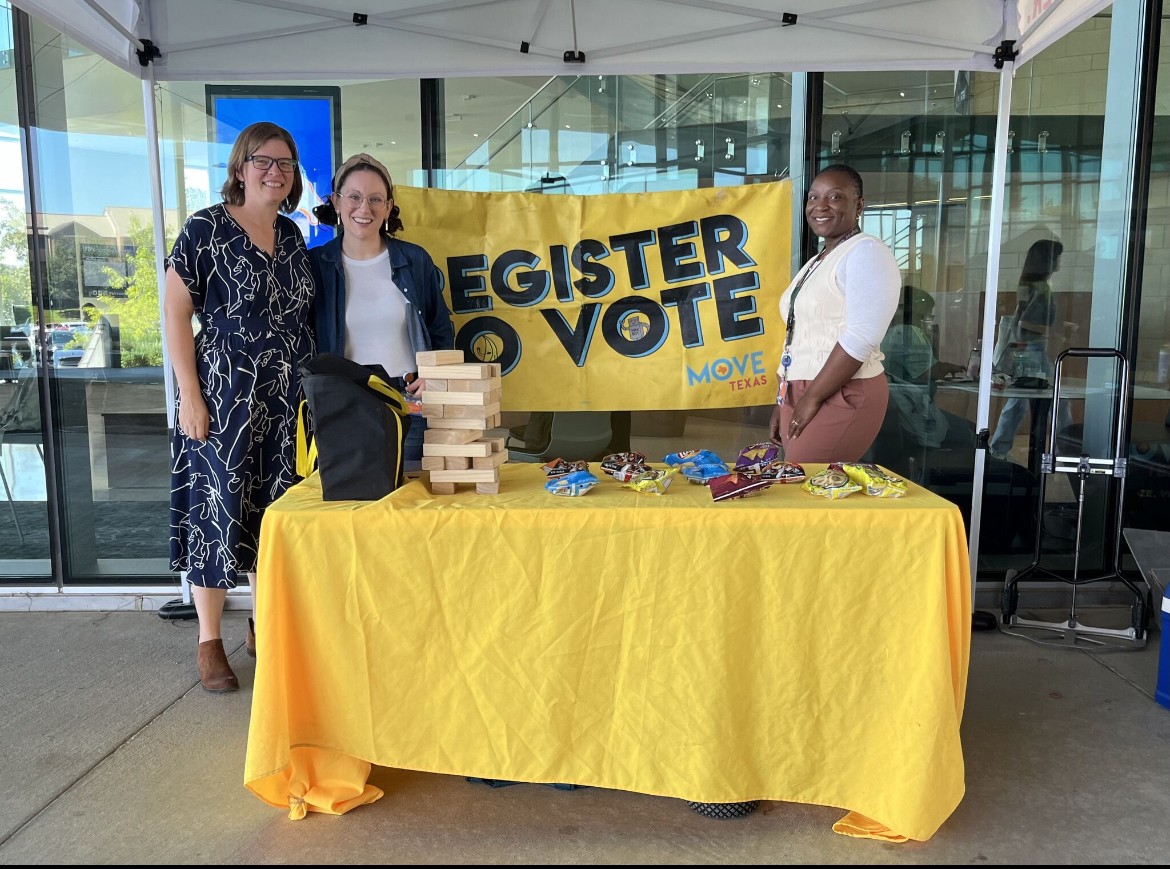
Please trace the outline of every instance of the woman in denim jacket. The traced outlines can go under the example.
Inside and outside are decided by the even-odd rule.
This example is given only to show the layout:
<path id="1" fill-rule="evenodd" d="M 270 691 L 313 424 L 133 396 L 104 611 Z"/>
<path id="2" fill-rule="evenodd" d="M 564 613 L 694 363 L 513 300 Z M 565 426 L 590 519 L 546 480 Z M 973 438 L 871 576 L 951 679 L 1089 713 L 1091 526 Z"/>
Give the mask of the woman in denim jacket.
<path id="1" fill-rule="evenodd" d="M 313 211 L 321 221 L 339 226 L 337 239 L 309 251 L 317 288 L 313 308 L 318 351 L 337 354 L 363 364 L 381 364 L 395 386 L 413 396 L 426 387 L 416 376 L 415 354 L 421 351 L 451 349 L 454 345 L 454 328 L 442 294 L 442 275 L 427 252 L 420 246 L 393 237 L 403 226 L 394 202 L 392 179 L 385 165 L 363 152 L 346 160 L 335 175 L 332 195 Z M 413 418 L 404 448 L 407 471 L 420 468 L 425 418 Z"/>

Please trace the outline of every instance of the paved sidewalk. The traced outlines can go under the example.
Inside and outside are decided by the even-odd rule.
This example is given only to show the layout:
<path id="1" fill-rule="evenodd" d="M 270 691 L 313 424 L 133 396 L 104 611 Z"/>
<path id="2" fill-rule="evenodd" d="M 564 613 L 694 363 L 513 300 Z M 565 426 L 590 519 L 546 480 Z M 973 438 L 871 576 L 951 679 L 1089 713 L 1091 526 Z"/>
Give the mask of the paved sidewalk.
<path id="1" fill-rule="evenodd" d="M 211 695 L 200 689 L 195 672 L 195 622 L 168 622 L 149 612 L 2 613 L 0 617 L 0 745 L 0 864 L 93 863 L 160 864 L 559 863 L 763 863 L 1014 864 L 1165 863 L 1170 799 L 1170 710 L 1154 704 L 1159 634 L 1143 650 L 1096 653 L 1040 646 L 996 631 L 974 634 L 964 738 L 968 791 L 957 811 L 929 842 L 898 845 L 850 839 L 830 831 L 841 809 L 769 801 L 744 820 L 712 820 L 697 816 L 680 800 L 598 789 L 563 791 L 532 784 L 493 789 L 451 776 L 376 768 L 372 780 L 387 791 L 383 800 L 339 818 L 315 814 L 297 823 L 253 797 L 242 784 L 254 664 L 243 652 L 245 614 L 231 611 L 225 616 L 225 642 L 243 687 L 237 694 Z"/>

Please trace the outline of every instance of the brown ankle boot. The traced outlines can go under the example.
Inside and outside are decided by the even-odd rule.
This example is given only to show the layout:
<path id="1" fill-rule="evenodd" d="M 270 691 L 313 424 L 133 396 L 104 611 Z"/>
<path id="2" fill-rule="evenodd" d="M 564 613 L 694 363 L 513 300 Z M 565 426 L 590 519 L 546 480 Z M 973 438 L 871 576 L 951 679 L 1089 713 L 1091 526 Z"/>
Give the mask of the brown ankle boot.
<path id="1" fill-rule="evenodd" d="M 220 693 L 238 690 L 239 686 L 237 678 L 231 668 L 224 650 L 222 638 L 198 643 L 198 670 L 202 687 L 209 692 Z"/>
<path id="2" fill-rule="evenodd" d="M 248 618 L 247 623 L 247 628 L 245 646 L 247 654 L 252 657 L 256 657 L 256 639 L 253 618 Z"/>

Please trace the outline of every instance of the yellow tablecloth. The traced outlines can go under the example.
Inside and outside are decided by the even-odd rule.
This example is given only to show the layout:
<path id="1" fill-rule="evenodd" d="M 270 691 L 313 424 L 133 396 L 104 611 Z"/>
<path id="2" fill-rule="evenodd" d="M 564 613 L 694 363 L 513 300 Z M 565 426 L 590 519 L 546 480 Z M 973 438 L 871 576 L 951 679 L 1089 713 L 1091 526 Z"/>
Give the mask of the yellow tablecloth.
<path id="1" fill-rule="evenodd" d="M 768 799 L 836 806 L 851 812 L 833 828 L 842 833 L 897 840 L 930 838 L 965 793 L 960 729 L 968 666 L 971 594 L 964 526 L 958 508 L 914 484 L 904 499 L 875 499 L 859 493 L 834 503 L 781 484 L 746 499 L 714 504 L 707 489 L 677 477 L 665 495 L 639 494 L 605 476 L 590 493 L 576 498 L 549 496 L 538 464 L 503 466 L 499 495 L 432 496 L 422 482 L 412 482 L 378 502 L 322 502 L 317 475 L 296 486 L 267 510 L 261 537 L 256 623 L 259 650 L 244 783 L 257 797 L 298 817 L 308 810 L 341 813 L 383 795 L 366 781 L 371 765 L 528 782 L 564 782 L 710 802 Z"/>

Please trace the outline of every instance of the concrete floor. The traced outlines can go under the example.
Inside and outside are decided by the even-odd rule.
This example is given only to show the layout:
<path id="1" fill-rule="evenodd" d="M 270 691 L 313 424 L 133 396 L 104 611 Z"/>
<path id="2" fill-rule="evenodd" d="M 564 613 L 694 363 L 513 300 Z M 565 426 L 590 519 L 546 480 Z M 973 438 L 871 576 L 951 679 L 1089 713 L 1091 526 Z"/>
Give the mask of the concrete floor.
<path id="1" fill-rule="evenodd" d="M 529 784 L 493 789 L 450 776 L 376 768 L 371 780 L 387 791 L 383 800 L 340 817 L 311 814 L 299 823 L 256 799 L 242 785 L 254 663 L 243 652 L 245 613 L 227 613 L 224 638 L 243 688 L 237 694 L 211 695 L 200 688 L 195 674 L 195 622 L 165 621 L 152 612 L 0 613 L 0 864 L 93 863 L 151 864 L 566 863 L 842 863 L 909 864 L 1166 863 L 1166 825 L 1170 812 L 1170 710 L 1154 703 L 1160 634 L 1154 630 L 1145 649 L 1101 652 L 1043 646 L 996 631 L 974 633 L 967 705 L 963 728 L 968 794 L 931 841 L 901 845 L 846 838 L 831 831 L 842 810 L 771 801 L 743 820 L 711 820 L 696 815 L 680 800 L 598 789 L 565 791 Z"/>

